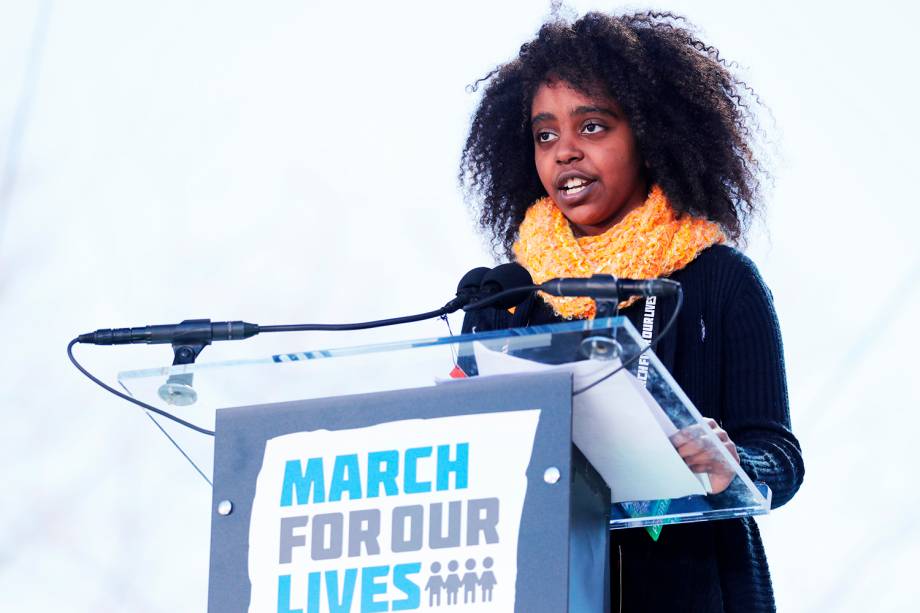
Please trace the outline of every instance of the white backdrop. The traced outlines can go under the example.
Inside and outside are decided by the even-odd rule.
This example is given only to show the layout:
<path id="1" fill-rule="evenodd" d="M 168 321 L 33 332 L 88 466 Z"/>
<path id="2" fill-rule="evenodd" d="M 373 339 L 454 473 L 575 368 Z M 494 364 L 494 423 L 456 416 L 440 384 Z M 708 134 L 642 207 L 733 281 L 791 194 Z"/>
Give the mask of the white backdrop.
<path id="1" fill-rule="evenodd" d="M 466 269 L 491 262 L 456 189 L 457 161 L 476 97 L 464 88 L 529 40 L 549 10 L 547 1 L 437 3 L 157 2 L 2 0 L 0 18 L 0 327 L 4 331 L 0 356 L 0 608 L 4 611 L 204 611 L 206 598 L 210 491 L 141 412 L 89 384 L 65 361 L 64 346 L 75 334 L 101 327 L 166 323 L 196 316 L 267 323 L 360 320 L 426 310 L 444 303 Z M 749 250 L 774 292 L 786 346 L 794 429 L 804 444 L 806 483 L 793 502 L 761 521 L 781 611 L 901 611 L 920 597 L 911 567 L 919 562 L 914 428 L 920 390 L 910 359 L 916 346 L 920 252 L 911 227 L 920 220 L 914 177 L 917 141 L 914 33 L 920 12 L 909 3 L 753 3 L 674 0 L 666 8 L 688 15 L 770 104 L 776 125 L 765 125 L 780 148 L 768 219 L 755 230 Z M 345 336 L 264 337 L 207 348 L 204 360 L 444 333 L 438 322 Z M 111 381 L 117 370 L 167 361 L 164 347 L 80 348 L 85 364 Z M 571 2 L 580 13 L 591 5 Z"/>

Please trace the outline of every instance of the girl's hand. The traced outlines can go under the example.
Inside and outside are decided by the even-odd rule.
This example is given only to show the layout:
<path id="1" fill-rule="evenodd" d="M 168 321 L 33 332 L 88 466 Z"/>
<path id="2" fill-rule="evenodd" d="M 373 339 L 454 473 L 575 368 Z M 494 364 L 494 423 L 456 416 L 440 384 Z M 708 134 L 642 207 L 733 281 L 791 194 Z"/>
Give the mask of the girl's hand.
<path id="1" fill-rule="evenodd" d="M 695 425 L 682 429 L 669 438 L 690 469 L 695 473 L 708 473 L 713 494 L 721 493 L 728 487 L 735 475 L 735 471 L 718 449 L 713 438 L 713 433 L 723 443 L 736 462 L 741 463 L 736 447 L 727 434 L 714 419 L 706 418 L 707 426 Z"/>

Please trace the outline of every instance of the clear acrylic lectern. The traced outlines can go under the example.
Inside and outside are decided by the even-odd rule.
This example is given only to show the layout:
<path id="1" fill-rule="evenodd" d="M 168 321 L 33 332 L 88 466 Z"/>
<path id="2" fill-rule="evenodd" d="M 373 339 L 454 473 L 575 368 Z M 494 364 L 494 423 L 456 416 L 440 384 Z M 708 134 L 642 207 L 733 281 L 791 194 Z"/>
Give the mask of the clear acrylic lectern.
<path id="1" fill-rule="evenodd" d="M 603 475 L 620 475 L 619 482 L 608 483 L 613 493 L 608 524 L 614 529 L 765 514 L 770 510 L 771 493 L 765 484 L 753 482 L 714 435 L 708 434 L 700 414 L 650 349 L 636 359 L 647 344 L 625 317 L 617 317 L 474 334 L 342 348 L 297 351 L 265 357 L 120 372 L 118 382 L 138 399 L 164 409 L 198 425 L 214 429 L 216 413 L 225 408 L 441 386 L 465 386 L 465 380 L 507 376 L 515 372 L 569 372 L 573 379 L 573 437 L 578 445 L 580 428 L 585 456 L 595 463 L 635 462 L 634 473 L 615 466 L 594 466 Z M 736 475 L 726 490 L 714 494 L 705 476 L 692 481 L 678 475 L 672 457 L 657 474 L 641 456 L 676 431 L 697 426 L 721 454 L 724 462 Z M 188 432 L 161 418 L 154 419 L 208 479 L 213 469 L 213 442 Z M 631 450 L 623 444 L 624 453 L 604 453 L 604 428 L 617 430 L 624 419 L 646 423 L 637 433 L 643 446 Z M 602 411 L 615 412 L 628 401 L 633 417 L 623 416 L 607 424 Z M 656 492 L 655 474 L 670 478 L 670 484 Z M 641 487 L 622 487 L 623 480 L 642 479 Z M 650 423 L 658 424 L 659 434 L 651 430 Z M 633 451 L 640 456 L 624 457 Z"/>

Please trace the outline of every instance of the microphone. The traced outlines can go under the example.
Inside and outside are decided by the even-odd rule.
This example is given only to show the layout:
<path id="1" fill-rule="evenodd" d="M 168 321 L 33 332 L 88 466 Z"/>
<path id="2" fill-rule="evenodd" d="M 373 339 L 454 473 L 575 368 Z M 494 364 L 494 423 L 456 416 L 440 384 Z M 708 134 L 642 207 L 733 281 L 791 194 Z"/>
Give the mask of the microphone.
<path id="1" fill-rule="evenodd" d="M 505 309 L 519 305 L 536 289 L 530 274 L 523 266 L 515 263 L 507 263 L 496 267 L 484 275 L 476 300 L 463 307 L 465 311 L 477 310 L 489 306 Z"/>
<path id="2" fill-rule="evenodd" d="M 469 271 L 462 277 L 457 286 L 456 297 L 447 303 L 442 309 L 447 313 L 451 313 L 463 307 L 477 297 L 484 276 L 492 270 L 486 267 L 477 267 Z"/>
<path id="3" fill-rule="evenodd" d="M 240 340 L 252 337 L 260 332 L 260 327 L 256 324 L 239 321 L 212 322 L 208 319 L 195 319 L 169 325 L 153 325 L 131 328 L 101 329 L 78 336 L 77 342 L 100 345 L 137 344 L 194 344 L 207 345 L 213 341 L 232 340 Z"/>
<path id="4" fill-rule="evenodd" d="M 212 322 L 208 319 L 196 319 L 170 325 L 153 325 L 133 328 L 99 329 L 94 332 L 80 335 L 71 342 L 104 345 L 139 344 L 172 344 L 174 357 L 173 365 L 193 364 L 198 355 L 204 347 L 217 340 L 242 340 L 253 336 L 261 332 L 258 325 L 240 321 Z M 165 383 L 158 388 L 158 395 L 167 404 L 175 406 L 187 406 L 197 402 L 198 394 L 192 386 L 193 373 L 171 374 Z M 200 431 L 208 432 L 180 420 L 179 422 Z M 68 353 L 75 365 L 83 371 L 72 356 L 68 347 Z M 175 420 L 174 416 L 159 411 L 155 411 L 168 417 Z M 108 392 L 113 390 L 100 383 Z"/>
<path id="5" fill-rule="evenodd" d="M 496 298 L 490 305 L 505 309 L 516 306 L 525 300 L 533 292 L 533 281 L 529 272 L 522 265 L 515 263 L 506 263 L 496 267 L 484 275 L 478 296 L 479 300 L 487 299 L 492 297 Z"/>
<path id="6" fill-rule="evenodd" d="M 86 344 L 107 345 L 140 344 L 208 345 L 215 341 L 247 339 L 262 332 L 274 332 L 334 330 L 355 330 L 410 322 L 440 316 L 457 310 L 481 296 L 483 291 L 482 284 L 486 277 L 490 276 L 486 291 L 495 292 L 510 286 L 508 279 L 513 272 L 501 266 L 493 270 L 482 266 L 466 272 L 458 284 L 456 297 L 439 310 L 416 315 L 354 324 L 309 324 L 264 326 L 242 321 L 227 321 L 213 322 L 209 319 L 185 320 L 178 324 L 144 326 L 128 328 L 102 329 L 79 335 L 75 341 Z"/>
<path id="7" fill-rule="evenodd" d="M 582 296 L 612 300 L 630 296 L 670 295 L 679 292 L 680 283 L 667 279 L 652 279 L 646 280 L 618 279 L 610 275 L 594 275 L 589 278 L 572 278 L 552 279 L 538 286 L 534 285 L 529 272 L 518 263 L 506 263 L 491 269 L 480 267 L 471 270 L 462 277 L 458 285 L 456 297 L 436 312 L 359 324 L 310 324 L 286 326 L 262 326 L 242 321 L 225 321 L 213 322 L 209 319 L 185 320 L 178 324 L 145 326 L 129 328 L 103 329 L 79 335 L 76 342 L 101 345 L 141 344 L 207 345 L 214 341 L 243 340 L 264 332 L 277 332 L 303 330 L 336 330 L 359 329 L 412 321 L 455 311 L 460 308 L 473 310 L 489 306 L 506 309 L 521 304 L 535 288 L 557 296 Z"/>
<path id="8" fill-rule="evenodd" d="M 202 349 L 214 341 L 247 339 L 260 333 L 278 332 L 359 330 L 412 322 L 443 316 L 460 308 L 484 295 L 496 296 L 513 287 L 527 286 L 527 291 L 533 290 L 530 274 L 520 266 L 508 264 L 491 269 L 480 267 L 470 270 L 460 280 L 455 298 L 439 309 L 419 314 L 380 320 L 346 324 L 300 324 L 263 326 L 242 321 L 212 322 L 208 319 L 185 320 L 178 324 L 166 325 L 153 325 L 131 328 L 101 329 L 77 336 L 67 346 L 68 357 L 77 369 L 104 389 L 126 400 L 193 430 L 213 436 L 214 432 L 200 427 L 163 410 L 129 396 L 105 384 L 80 365 L 73 354 L 73 346 L 78 343 L 105 345 L 136 344 L 171 344 L 174 352 L 174 365 L 193 364 Z M 160 398 L 168 404 L 184 406 L 197 402 L 197 392 L 191 387 L 193 373 L 172 374 L 158 390 Z M 512 306 L 522 300 L 515 299 L 507 305 Z M 508 296 L 503 296 L 504 302 L 509 300 Z"/>
<path id="9" fill-rule="evenodd" d="M 616 301 L 632 296 L 673 295 L 680 291 L 680 283 L 669 279 L 620 279 L 611 275 L 597 274 L 587 278 L 558 278 L 547 281 L 540 285 L 539 289 L 549 294 L 557 296 L 577 296 Z"/>

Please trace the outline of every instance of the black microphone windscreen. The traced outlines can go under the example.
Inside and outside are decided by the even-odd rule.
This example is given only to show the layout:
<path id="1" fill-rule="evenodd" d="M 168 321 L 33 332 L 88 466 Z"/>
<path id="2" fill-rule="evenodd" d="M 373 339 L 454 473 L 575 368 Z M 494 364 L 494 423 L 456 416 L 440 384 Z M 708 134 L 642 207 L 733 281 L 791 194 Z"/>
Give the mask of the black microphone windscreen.
<path id="1" fill-rule="evenodd" d="M 498 308 L 508 308 L 516 306 L 525 300 L 533 290 L 528 288 L 534 284 L 529 272 L 522 266 L 516 263 L 506 263 L 496 267 L 484 275 L 482 282 L 482 289 L 492 294 L 520 287 L 525 289 L 518 293 L 514 293 L 504 297 L 492 305 Z"/>
<path id="2" fill-rule="evenodd" d="M 487 267 L 477 267 L 467 272 L 460 280 L 457 287 L 457 294 L 476 291 L 480 288 L 483 278 L 491 270 Z"/>

